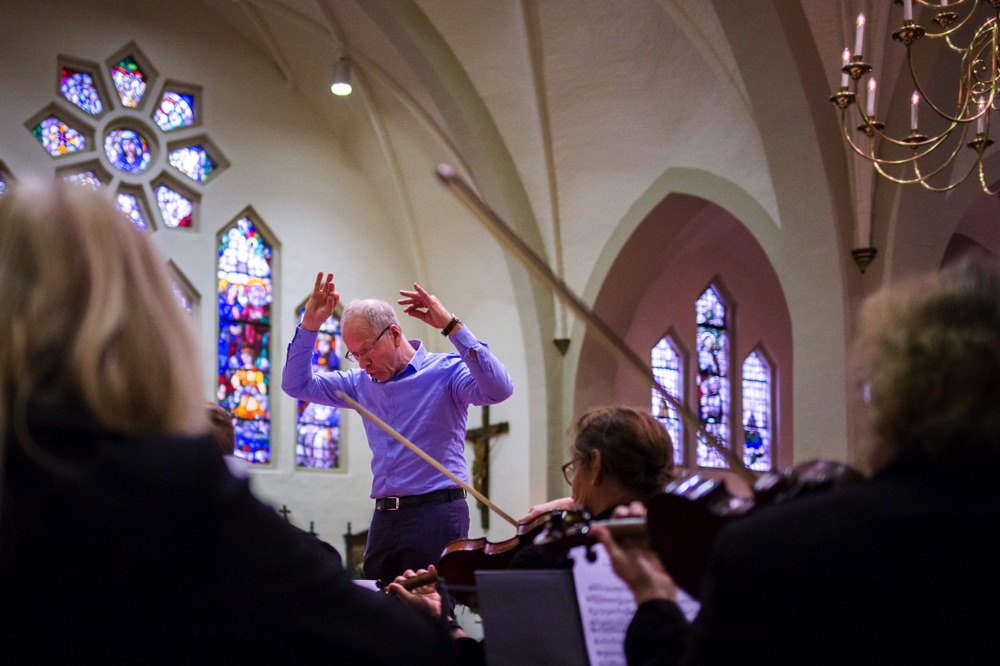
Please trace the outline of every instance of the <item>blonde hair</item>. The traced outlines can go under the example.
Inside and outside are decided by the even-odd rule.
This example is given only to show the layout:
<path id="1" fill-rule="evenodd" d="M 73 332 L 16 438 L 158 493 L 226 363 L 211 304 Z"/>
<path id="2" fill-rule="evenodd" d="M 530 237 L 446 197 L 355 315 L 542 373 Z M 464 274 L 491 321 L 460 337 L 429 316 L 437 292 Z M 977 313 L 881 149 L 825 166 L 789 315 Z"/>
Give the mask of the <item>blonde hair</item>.
<path id="1" fill-rule="evenodd" d="M 0 434 L 24 424 L 29 403 L 80 406 L 99 424 L 111 430 L 136 434 L 194 434 L 208 430 L 199 378 L 201 373 L 197 344 L 188 318 L 175 297 L 165 264 L 149 240 L 120 213 L 109 196 L 78 185 L 22 179 L 0 201 L 0 347 Z"/>
<path id="2" fill-rule="evenodd" d="M 937 273 L 877 292 L 864 302 L 854 352 L 859 389 L 866 396 L 869 431 L 865 449 L 868 469 L 876 471 L 901 454 L 914 453 L 938 456 L 968 451 L 1000 449 L 1000 263 L 968 260 Z"/>

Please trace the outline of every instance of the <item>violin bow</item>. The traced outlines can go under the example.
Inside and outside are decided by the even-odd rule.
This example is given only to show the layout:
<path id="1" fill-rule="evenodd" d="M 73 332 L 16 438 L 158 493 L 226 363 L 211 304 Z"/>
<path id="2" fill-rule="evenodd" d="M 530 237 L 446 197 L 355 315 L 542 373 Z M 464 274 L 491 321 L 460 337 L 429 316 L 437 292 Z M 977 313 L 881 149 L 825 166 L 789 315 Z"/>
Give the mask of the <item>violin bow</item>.
<path id="1" fill-rule="evenodd" d="M 650 366 L 619 338 L 610 327 L 577 296 L 571 291 L 564 281 L 553 273 L 542 259 L 515 234 L 497 214 L 488 207 L 450 165 L 440 164 L 436 172 L 444 184 L 456 195 L 502 244 L 515 254 L 525 266 L 544 282 L 596 333 L 598 338 L 615 352 L 621 354 L 661 395 L 694 430 L 702 434 L 706 443 L 716 451 L 729 463 L 731 471 L 735 472 L 753 488 L 756 478 L 739 458 L 715 435 L 704 428 L 697 416 L 660 384 Z"/>
<path id="2" fill-rule="evenodd" d="M 370 420 L 407 447 L 447 477 L 458 484 L 482 503 L 488 507 L 516 528 L 518 525 L 517 521 L 494 505 L 487 497 L 463 481 L 439 462 L 407 439 L 377 416 L 344 393 L 339 389 L 334 392 L 338 397 L 364 416 Z"/>

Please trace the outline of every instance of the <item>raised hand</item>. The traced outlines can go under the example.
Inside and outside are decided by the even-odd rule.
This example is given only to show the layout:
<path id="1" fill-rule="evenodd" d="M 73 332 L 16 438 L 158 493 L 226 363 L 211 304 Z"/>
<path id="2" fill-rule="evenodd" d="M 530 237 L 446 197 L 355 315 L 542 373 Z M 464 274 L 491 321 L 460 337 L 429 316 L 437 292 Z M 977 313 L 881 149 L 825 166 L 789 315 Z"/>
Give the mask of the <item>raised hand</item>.
<path id="1" fill-rule="evenodd" d="M 404 313 L 423 321 L 434 328 L 441 329 L 450 324 L 453 314 L 443 306 L 436 296 L 430 294 L 418 284 L 414 283 L 414 291 L 403 290 L 399 292 L 403 297 L 396 302 L 404 307 Z"/>
<path id="2" fill-rule="evenodd" d="M 313 331 L 318 331 L 321 325 L 333 314 L 340 299 L 340 294 L 336 289 L 333 281 L 334 275 L 331 273 L 327 274 L 324 281 L 324 274 L 321 270 L 317 275 L 313 290 L 306 304 L 301 326 L 304 330 Z"/>

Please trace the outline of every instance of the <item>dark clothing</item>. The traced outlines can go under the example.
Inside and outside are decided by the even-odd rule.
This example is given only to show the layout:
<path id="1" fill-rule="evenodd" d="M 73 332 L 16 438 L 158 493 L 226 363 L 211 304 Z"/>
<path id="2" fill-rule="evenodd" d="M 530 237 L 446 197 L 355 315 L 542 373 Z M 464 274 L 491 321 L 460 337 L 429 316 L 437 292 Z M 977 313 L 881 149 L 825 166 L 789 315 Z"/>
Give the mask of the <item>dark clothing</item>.
<path id="1" fill-rule="evenodd" d="M 364 567 L 365 578 L 390 582 L 407 569 L 427 568 L 431 564 L 436 565 L 448 544 L 467 535 L 470 521 L 468 504 L 459 489 L 452 500 L 430 502 L 410 507 L 404 505 L 398 510 L 374 510 L 367 540 Z"/>
<path id="2" fill-rule="evenodd" d="M 73 423 L 60 425 L 54 413 L 42 426 L 32 425 L 32 443 L 16 442 L 8 435 L 0 530 L 0 606 L 4 619 L 0 637 L 7 654 L 29 654 L 33 660 L 104 658 L 143 662 L 278 661 L 292 655 L 319 663 L 372 664 L 456 663 L 455 646 L 445 627 L 387 595 L 358 587 L 337 560 L 253 496 L 247 481 L 230 475 L 212 438 L 135 438 Z"/>
<path id="3" fill-rule="evenodd" d="M 1000 617 L 995 598 L 1000 589 L 1000 493 L 1000 455 L 981 454 L 948 459 L 913 458 L 895 463 L 866 483 L 788 501 L 735 520 L 719 535 L 702 590 L 702 609 L 693 625 L 687 625 L 675 604 L 661 600 L 640 605 L 627 633 L 626 650 L 629 665 L 766 663 L 770 664 L 971 663 L 976 655 L 996 654 L 994 633 Z"/>
<path id="4" fill-rule="evenodd" d="M 343 566 L 343 558 L 340 552 L 333 546 L 327 542 L 321 539 L 315 534 L 292 525 L 293 529 L 300 537 L 313 545 L 321 551 L 325 556 L 333 559 L 337 565 Z"/>

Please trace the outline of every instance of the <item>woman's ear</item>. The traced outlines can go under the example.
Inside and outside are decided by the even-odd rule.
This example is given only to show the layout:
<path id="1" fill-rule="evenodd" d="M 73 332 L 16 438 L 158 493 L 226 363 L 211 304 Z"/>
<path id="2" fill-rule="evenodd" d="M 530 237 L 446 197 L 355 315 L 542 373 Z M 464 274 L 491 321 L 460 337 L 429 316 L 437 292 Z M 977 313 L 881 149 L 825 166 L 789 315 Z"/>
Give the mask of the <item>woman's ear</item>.
<path id="1" fill-rule="evenodd" d="M 588 469 L 591 475 L 592 484 L 595 485 L 602 479 L 602 470 L 601 465 L 602 461 L 601 452 L 597 450 L 593 450 L 589 451 Z"/>

